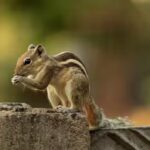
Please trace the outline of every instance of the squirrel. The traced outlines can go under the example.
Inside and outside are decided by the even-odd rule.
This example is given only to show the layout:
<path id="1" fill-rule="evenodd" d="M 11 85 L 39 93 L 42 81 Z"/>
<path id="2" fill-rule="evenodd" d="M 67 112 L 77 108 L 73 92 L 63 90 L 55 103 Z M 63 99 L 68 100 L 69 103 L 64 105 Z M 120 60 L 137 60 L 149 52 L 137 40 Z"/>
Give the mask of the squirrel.
<path id="1" fill-rule="evenodd" d="M 70 52 L 63 52 L 52 56 L 48 56 L 44 47 L 40 44 L 36 45 L 30 44 L 27 50 L 18 60 L 16 66 L 14 75 L 11 81 L 13 85 L 21 85 L 33 90 L 46 90 L 48 98 L 51 104 L 52 108 L 56 109 L 60 107 L 65 108 L 71 111 L 80 111 L 85 113 L 89 126 L 89 130 L 94 130 L 99 129 L 102 124 L 103 118 L 102 112 L 93 99 L 90 92 L 90 88 L 88 75 L 84 64 L 74 53 Z"/>

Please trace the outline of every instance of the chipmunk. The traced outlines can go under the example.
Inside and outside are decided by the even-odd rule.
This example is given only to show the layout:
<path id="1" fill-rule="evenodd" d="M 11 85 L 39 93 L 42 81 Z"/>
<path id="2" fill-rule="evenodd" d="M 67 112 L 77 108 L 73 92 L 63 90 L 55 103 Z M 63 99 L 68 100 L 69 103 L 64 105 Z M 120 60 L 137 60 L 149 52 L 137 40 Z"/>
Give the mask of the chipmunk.
<path id="1" fill-rule="evenodd" d="M 67 109 L 67 108 L 72 111 L 81 111 L 86 113 L 87 119 L 89 126 L 89 130 L 96 130 L 101 126 L 102 122 L 102 115 L 100 109 L 96 104 L 91 95 L 90 90 L 88 75 L 85 66 L 81 60 L 74 54 L 70 52 L 63 52 L 53 56 L 48 56 L 45 49 L 42 45 L 36 45 L 30 44 L 26 52 L 18 59 L 15 70 L 14 76 L 12 79 L 12 83 L 15 85 L 21 85 L 33 90 L 46 90 L 47 92 L 48 98 L 52 106 L 52 108 L 56 109 L 60 106 Z"/>

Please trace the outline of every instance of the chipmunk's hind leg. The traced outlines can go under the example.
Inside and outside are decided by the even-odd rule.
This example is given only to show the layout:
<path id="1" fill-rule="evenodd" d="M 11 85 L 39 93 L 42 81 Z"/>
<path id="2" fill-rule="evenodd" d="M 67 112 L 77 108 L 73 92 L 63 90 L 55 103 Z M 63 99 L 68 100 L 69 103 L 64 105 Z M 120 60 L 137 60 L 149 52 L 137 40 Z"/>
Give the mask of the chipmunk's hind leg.
<path id="1" fill-rule="evenodd" d="M 51 104 L 52 108 L 54 108 L 54 109 L 61 105 L 62 105 L 61 101 L 56 92 L 54 87 L 50 86 L 49 85 L 47 89 L 48 97 L 48 98 Z"/>
<path id="2" fill-rule="evenodd" d="M 70 108 L 71 110 L 82 111 L 83 106 L 85 98 L 89 93 L 89 88 L 87 80 L 83 75 L 78 75 L 80 76 L 75 77 L 69 81 L 68 82 L 66 85 L 65 89 L 68 100 L 70 103 Z"/>

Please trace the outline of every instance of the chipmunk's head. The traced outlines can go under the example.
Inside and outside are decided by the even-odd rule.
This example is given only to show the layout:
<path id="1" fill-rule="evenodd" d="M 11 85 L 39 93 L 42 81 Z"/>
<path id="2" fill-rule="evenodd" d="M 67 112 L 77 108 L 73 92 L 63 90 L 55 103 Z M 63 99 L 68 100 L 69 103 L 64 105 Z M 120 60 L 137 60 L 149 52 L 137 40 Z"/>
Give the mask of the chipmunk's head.
<path id="1" fill-rule="evenodd" d="M 42 45 L 38 45 L 36 46 L 32 44 L 31 43 L 28 47 L 27 51 L 20 57 L 19 58 L 17 62 L 14 75 L 27 76 L 35 76 L 39 71 L 42 68 L 44 61 L 46 61 L 46 55 L 47 57 L 44 47 Z"/>

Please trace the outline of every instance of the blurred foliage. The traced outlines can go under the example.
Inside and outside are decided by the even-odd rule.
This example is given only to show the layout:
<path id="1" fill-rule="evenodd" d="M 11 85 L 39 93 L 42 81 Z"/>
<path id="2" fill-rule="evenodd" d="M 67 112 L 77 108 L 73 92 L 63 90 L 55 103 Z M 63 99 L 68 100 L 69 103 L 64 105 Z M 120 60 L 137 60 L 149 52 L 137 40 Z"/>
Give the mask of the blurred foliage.
<path id="1" fill-rule="evenodd" d="M 27 89 L 24 91 L 16 87 L 12 86 L 10 82 L 17 59 L 20 54 L 24 52 L 30 43 L 42 43 L 48 51 L 50 55 L 65 50 L 74 50 L 85 62 L 90 76 L 93 94 L 98 103 L 104 108 L 109 115 L 114 115 L 118 113 L 123 114 L 129 114 L 129 110 L 140 104 L 146 104 L 150 103 L 150 96 L 149 92 L 150 84 L 149 80 L 150 74 L 150 63 L 149 59 L 150 51 L 150 27 L 150 22 L 149 18 L 150 14 L 150 1 L 148 0 L 144 2 L 139 0 L 117 0 L 113 1 L 109 0 L 103 0 L 99 1 L 95 0 L 78 0 L 74 1 L 64 0 L 37 0 L 1 0 L 0 11 L 0 53 L 0 66 L 1 70 L 0 79 L 0 101 L 24 101 L 34 106 L 49 107 L 46 94 L 40 93 L 35 93 Z"/>

